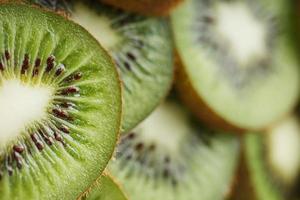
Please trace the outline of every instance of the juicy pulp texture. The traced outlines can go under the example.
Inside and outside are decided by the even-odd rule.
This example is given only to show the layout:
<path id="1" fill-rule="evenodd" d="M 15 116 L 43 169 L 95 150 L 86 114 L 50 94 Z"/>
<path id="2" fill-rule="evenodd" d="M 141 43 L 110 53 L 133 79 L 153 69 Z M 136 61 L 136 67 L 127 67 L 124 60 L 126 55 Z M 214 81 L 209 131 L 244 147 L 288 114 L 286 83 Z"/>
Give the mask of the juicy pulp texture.
<path id="1" fill-rule="evenodd" d="M 267 0 L 251 1 L 242 0 L 236 1 L 215 1 L 209 2 L 202 0 L 187 0 L 172 13 L 172 23 L 176 45 L 183 66 L 181 69 L 187 76 L 185 80 L 179 80 L 178 85 L 183 84 L 188 81 L 191 85 L 190 87 L 197 93 L 195 99 L 201 99 L 212 111 L 216 115 L 223 119 L 229 124 L 242 129 L 261 129 L 276 121 L 291 110 L 296 103 L 299 95 L 299 73 L 297 56 L 290 36 L 288 19 L 285 15 L 285 11 L 289 11 L 288 2 L 279 0 L 273 4 Z M 181 90 L 182 95 L 185 95 L 186 90 Z M 193 107 L 200 112 L 201 108 Z"/>
<path id="2" fill-rule="evenodd" d="M 117 150 L 116 159 L 111 161 L 108 167 L 109 171 L 118 179 L 123 186 L 125 191 L 131 200 L 150 200 L 163 198 L 165 200 L 209 200 L 224 199 L 231 188 L 231 183 L 237 162 L 239 145 L 235 137 L 229 134 L 210 132 L 201 127 L 192 120 L 187 112 L 178 104 L 170 100 L 161 105 L 143 122 L 132 131 L 121 136 L 121 141 Z"/>
<path id="3" fill-rule="evenodd" d="M 36 200 L 74 199 L 88 187 L 103 171 L 112 155 L 117 139 L 120 127 L 121 109 L 121 88 L 117 72 L 111 59 L 99 44 L 88 32 L 78 25 L 58 15 L 26 5 L 9 3 L 0 5 L 0 109 L 1 123 L 8 123 L 1 127 L 1 139 L 9 137 L 5 143 L 1 141 L 0 152 L 0 200 L 9 200 L 26 199 Z M 13 123 L 17 127 L 11 127 Z"/>

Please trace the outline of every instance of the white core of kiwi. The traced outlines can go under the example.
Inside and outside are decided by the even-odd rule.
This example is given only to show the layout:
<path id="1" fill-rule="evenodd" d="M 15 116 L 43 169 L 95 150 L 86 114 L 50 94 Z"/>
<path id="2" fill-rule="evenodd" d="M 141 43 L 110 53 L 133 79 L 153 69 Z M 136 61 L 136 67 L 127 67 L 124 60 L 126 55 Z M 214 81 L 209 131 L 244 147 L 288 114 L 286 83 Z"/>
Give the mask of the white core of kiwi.
<path id="1" fill-rule="evenodd" d="M 41 86 L 34 86 L 22 84 L 18 79 L 8 80 L 2 81 L 0 88 L 0 147 L 6 144 L 14 139 L 29 125 L 33 122 L 42 119 L 46 114 L 46 109 L 52 96 L 52 92 L 50 88 Z"/>
<path id="2" fill-rule="evenodd" d="M 110 19 L 103 16 L 98 15 L 95 10 L 93 10 L 87 6 L 80 2 L 76 2 L 74 5 L 74 10 L 73 10 L 71 18 L 76 22 L 88 30 L 101 44 L 106 50 L 108 50 L 115 46 L 118 42 L 119 38 L 115 31 L 110 27 Z"/>
<path id="3" fill-rule="evenodd" d="M 176 103 L 172 103 L 168 102 L 169 103 L 163 103 L 145 120 L 138 126 L 132 132 L 138 132 L 140 137 L 143 138 L 142 141 L 147 141 L 147 142 L 156 144 L 161 147 L 165 148 L 168 152 L 173 153 L 178 152 L 180 143 L 185 138 L 185 134 L 189 134 L 193 131 L 189 125 L 188 119 L 183 111 Z M 155 131 L 152 129 L 155 128 Z"/>
<path id="4" fill-rule="evenodd" d="M 246 66 L 245 64 L 249 63 L 253 57 L 257 58 L 258 57 L 267 54 L 267 48 L 265 43 L 266 39 L 266 31 L 263 24 L 256 18 L 251 11 L 245 4 L 241 3 L 223 3 L 219 2 L 217 6 L 217 13 L 216 28 L 225 41 L 227 41 L 227 45 L 232 51 L 235 55 L 241 66 Z"/>
<path id="5" fill-rule="evenodd" d="M 300 168 L 300 158 L 299 154 L 300 150 L 300 127 L 297 119 L 291 117 L 279 124 L 270 131 L 267 136 L 269 148 L 268 158 L 273 170 L 280 175 L 287 184 L 292 183 L 295 179 Z"/>

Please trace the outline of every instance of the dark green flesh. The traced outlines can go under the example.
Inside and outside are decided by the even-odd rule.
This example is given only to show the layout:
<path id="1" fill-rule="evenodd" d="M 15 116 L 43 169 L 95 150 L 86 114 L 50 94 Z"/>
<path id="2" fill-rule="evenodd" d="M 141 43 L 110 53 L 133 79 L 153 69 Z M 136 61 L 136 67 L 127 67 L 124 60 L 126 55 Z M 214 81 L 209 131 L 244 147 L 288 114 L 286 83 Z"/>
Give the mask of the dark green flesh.
<path id="1" fill-rule="evenodd" d="M 23 84 L 42 84 L 47 85 L 54 89 L 53 99 L 47 109 L 47 119 L 32 124 L 22 133 L 22 137 L 0 149 L 0 200 L 26 199 L 35 200 L 75 199 L 81 193 L 101 174 L 112 154 L 119 132 L 121 112 L 121 91 L 117 73 L 110 58 L 96 40 L 84 29 L 58 15 L 22 4 L 0 4 L 0 51 L 3 67 L 0 72 L 1 77 L 8 77 L 10 72 L 21 78 Z"/>

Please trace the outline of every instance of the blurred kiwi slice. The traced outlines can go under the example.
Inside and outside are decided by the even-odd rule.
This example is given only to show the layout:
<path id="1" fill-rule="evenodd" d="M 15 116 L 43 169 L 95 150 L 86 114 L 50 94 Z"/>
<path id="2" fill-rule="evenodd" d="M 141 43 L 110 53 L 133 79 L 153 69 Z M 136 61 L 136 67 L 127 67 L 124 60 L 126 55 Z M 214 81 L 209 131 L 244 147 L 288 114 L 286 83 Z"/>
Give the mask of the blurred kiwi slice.
<path id="1" fill-rule="evenodd" d="M 236 137 L 230 134 L 218 133 L 207 130 L 201 126 L 191 118 L 189 113 L 179 104 L 173 100 L 169 100 L 160 105 L 150 116 L 132 131 L 126 134 L 122 134 L 120 143 L 117 149 L 116 158 L 112 160 L 108 166 L 108 170 L 119 180 L 128 196 L 131 200 L 151 200 L 156 199 L 175 200 L 211 200 L 224 199 L 230 192 L 238 156 L 239 154 L 239 143 Z"/>
<path id="2" fill-rule="evenodd" d="M 99 0 L 110 5 L 118 7 L 127 11 L 136 12 L 145 15 L 149 15 L 160 16 L 169 14 L 173 8 L 183 1 L 184 0 L 125 0 L 127 1 L 121 0 Z"/>
<path id="3" fill-rule="evenodd" d="M 0 3 L 0 140 L 0 200 L 28 199 L 32 200 L 61 199 L 74 199 L 88 187 L 103 171 L 112 155 L 117 139 L 120 127 L 121 111 L 121 88 L 116 69 L 110 57 L 93 37 L 88 32 L 78 25 L 58 15 L 23 4 Z"/>
<path id="4" fill-rule="evenodd" d="M 162 101 L 169 91 L 171 87 L 173 79 L 173 48 L 171 35 L 168 21 L 164 18 L 153 18 L 130 14 L 94 1 L 70 1 L 66 2 L 61 0 L 52 1 L 42 0 L 35 1 L 42 5 L 57 11 L 64 9 L 69 12 L 70 18 L 84 27 L 97 39 L 112 56 L 119 70 L 123 86 L 123 94 L 124 104 L 122 128 L 122 132 L 127 132 L 133 128 L 154 110 L 155 107 Z"/>
<path id="5" fill-rule="evenodd" d="M 105 172 L 101 175 L 101 176 L 86 193 L 80 197 L 79 196 L 79 200 L 128 200 L 128 199 L 124 193 L 120 186 L 109 173 Z"/>
<path id="6" fill-rule="evenodd" d="M 243 170 L 247 173 L 242 174 L 240 186 L 244 186 L 248 185 L 248 187 L 238 187 L 236 191 L 236 199 L 281 200 L 288 199 L 292 199 L 293 189 L 296 189 L 296 181 L 300 174 L 300 158 L 299 154 L 300 150 L 300 127 L 298 119 L 293 116 L 291 116 L 275 126 L 264 134 L 250 133 L 245 136 L 244 141 L 244 163 Z"/>
<path id="7" fill-rule="evenodd" d="M 174 11 L 171 18 L 177 50 L 181 63 L 178 75 L 177 87 L 183 99 L 201 119 L 214 126 L 229 129 L 241 129 L 260 130 L 273 123 L 291 111 L 297 101 L 300 89 L 299 76 L 299 64 L 292 35 L 293 30 L 289 21 L 291 1 L 279 0 L 230 0 L 226 1 L 220 0 L 187 0 Z"/>

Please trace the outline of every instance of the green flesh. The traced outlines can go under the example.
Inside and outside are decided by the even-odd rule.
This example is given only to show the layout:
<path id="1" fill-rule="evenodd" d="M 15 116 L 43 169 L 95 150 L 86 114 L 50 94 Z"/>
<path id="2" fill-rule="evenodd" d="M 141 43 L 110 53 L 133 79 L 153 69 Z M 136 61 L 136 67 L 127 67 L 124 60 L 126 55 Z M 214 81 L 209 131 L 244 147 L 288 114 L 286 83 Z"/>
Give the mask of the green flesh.
<path id="1" fill-rule="evenodd" d="M 117 151 L 116 160 L 112 160 L 108 167 L 113 176 L 117 178 L 123 186 L 130 199 L 135 200 L 150 200 L 157 199 L 172 200 L 213 200 L 224 199 L 230 189 L 233 176 L 237 162 L 238 152 L 238 142 L 236 138 L 229 134 L 220 134 L 207 131 L 199 126 L 189 118 L 189 114 L 177 104 L 170 100 L 159 107 L 141 124 L 131 132 L 127 134 L 123 134 Z"/>
<path id="2" fill-rule="evenodd" d="M 246 129 L 260 129 L 273 122 L 291 110 L 295 104 L 300 90 L 298 62 L 290 32 L 288 17 L 290 8 L 288 2 L 283 0 L 261 0 L 249 1 L 245 0 L 225 1 L 186 0 L 172 15 L 171 19 L 174 32 L 175 43 L 183 65 L 183 69 L 197 94 L 216 114 L 234 126 Z M 232 42 L 226 34 L 231 26 L 239 29 L 235 31 L 231 29 L 230 34 L 236 36 Z M 249 49 L 248 55 L 243 54 L 245 49 L 237 49 L 240 51 L 233 51 L 237 47 Z M 250 29 L 244 22 L 246 20 L 256 25 L 249 24 Z M 259 31 L 265 35 L 260 43 L 258 39 L 262 38 Z M 251 35 L 244 31 L 249 29 Z M 242 13 L 238 12 L 243 9 Z M 242 26 L 234 26 L 238 24 Z"/>
<path id="3" fill-rule="evenodd" d="M 46 85 L 52 88 L 54 92 L 52 99 L 47 108 L 47 118 L 42 121 L 32 123 L 22 132 L 22 136 L 11 143 L 0 149 L 0 199 L 6 200 L 23 199 L 52 199 L 74 199 L 88 187 L 104 169 L 112 154 L 119 132 L 121 112 L 121 91 L 117 73 L 109 56 L 92 36 L 79 26 L 57 15 L 24 5 L 2 4 L 0 8 L 0 46 L 1 62 L 5 64 L 5 69 L 0 72 L 1 80 L 9 79 L 13 77 L 21 79 L 23 85 Z M 80 90 L 75 93 L 62 94 L 69 86 L 75 86 Z M 58 114 L 54 114 L 54 107 L 66 112 L 69 117 L 65 118 Z M 63 64 L 65 69 L 58 77 L 56 75 L 59 64 Z M 21 146 L 24 150 L 20 153 L 12 149 L 13 145 Z M 25 59 L 27 54 L 29 63 L 27 69 L 21 67 Z M 73 103 L 67 109 L 59 105 L 63 103 Z M 2 56 L 7 50 L 11 57 L 7 60 Z M 82 73 L 82 77 L 75 80 L 74 75 L 80 72 Z M 48 62 L 53 65 L 52 69 L 47 73 Z M 52 54 L 55 58 L 55 62 L 47 61 Z M 35 76 L 31 76 L 36 67 L 39 71 Z M 19 159 L 13 158 L 12 153 L 19 155 Z M 21 168 L 17 167 L 17 160 L 21 162 Z M 64 125 L 69 133 L 65 130 L 60 130 Z M 35 67 L 38 59 L 42 62 Z"/>
<path id="4" fill-rule="evenodd" d="M 108 175 L 104 175 L 106 174 L 102 175 L 97 185 L 92 188 L 90 193 L 85 197 L 82 198 L 82 200 L 127 200 L 127 198 L 123 192 L 120 187 L 113 179 L 113 178 Z"/>
<path id="5" fill-rule="evenodd" d="M 286 122 L 284 129 L 278 127 L 276 132 L 275 128 L 269 133 L 264 135 L 260 134 L 249 134 L 245 136 L 246 162 L 249 172 L 250 181 L 254 189 L 255 195 L 257 199 L 262 200 L 266 199 L 271 200 L 282 200 L 287 198 L 294 186 L 296 180 L 299 175 L 300 165 L 300 160 L 297 152 L 300 152 L 300 133 L 299 124 L 297 124 L 297 130 L 293 127 L 297 122 L 293 119 Z M 281 154 L 281 160 L 277 158 L 278 164 L 270 159 L 271 153 L 277 157 Z M 271 143 L 270 141 L 275 138 L 277 137 L 277 143 Z M 289 135 L 292 139 L 284 139 L 285 135 Z M 273 149 L 280 149 L 281 153 L 271 150 Z M 286 131 L 297 131 L 291 134 Z M 281 138 L 277 135 L 281 133 Z M 277 145 L 272 148 L 271 145 Z M 283 152 L 292 152 L 290 153 L 282 153 Z M 282 168 L 282 163 L 284 164 Z"/>
<path id="6" fill-rule="evenodd" d="M 133 128 L 147 116 L 148 116 L 167 94 L 171 86 L 173 79 L 173 47 L 168 23 L 166 19 L 162 18 L 158 18 L 144 17 L 127 13 L 95 2 L 88 1 L 84 3 L 76 1 L 70 1 L 68 10 L 70 10 L 71 19 L 80 24 L 99 40 L 112 56 L 118 67 L 123 85 L 123 100 L 124 98 L 122 131 L 127 132 Z M 50 7 L 56 9 L 44 0 L 39 0 L 40 4 Z M 63 6 L 61 1 L 56 1 L 58 8 Z"/>

